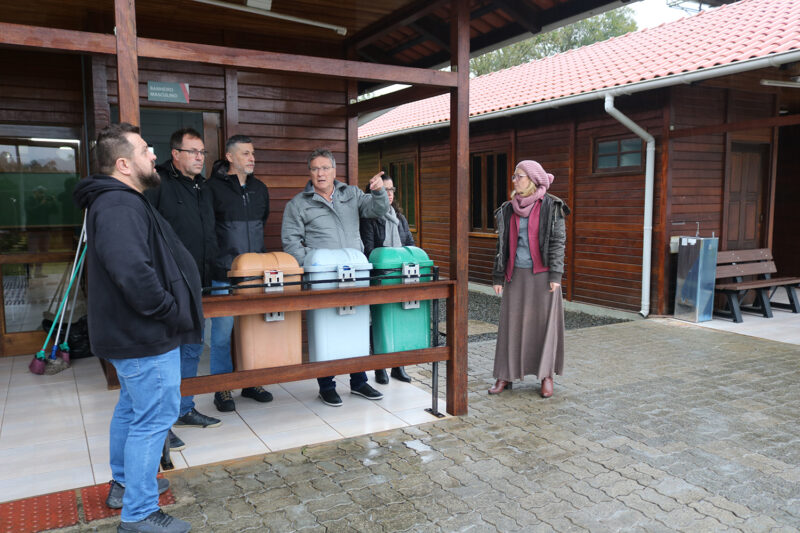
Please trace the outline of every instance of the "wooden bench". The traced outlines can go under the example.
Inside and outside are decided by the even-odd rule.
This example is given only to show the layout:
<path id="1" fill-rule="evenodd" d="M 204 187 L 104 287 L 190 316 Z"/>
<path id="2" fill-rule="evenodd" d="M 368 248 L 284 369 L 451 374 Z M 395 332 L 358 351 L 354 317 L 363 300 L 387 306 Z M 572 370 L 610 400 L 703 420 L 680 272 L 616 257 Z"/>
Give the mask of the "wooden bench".
<path id="1" fill-rule="evenodd" d="M 741 311 L 755 312 L 767 318 L 772 318 L 772 307 L 790 310 L 794 313 L 800 313 L 800 307 L 794 288 L 800 286 L 800 277 L 784 277 L 776 278 L 770 277 L 777 271 L 770 249 L 753 249 L 747 250 L 719 251 L 717 257 L 716 280 L 715 290 L 727 296 L 728 312 L 717 313 L 739 323 L 743 321 Z M 769 300 L 780 287 L 785 287 L 789 303 L 774 303 Z M 756 299 L 752 307 L 741 306 L 741 298 L 750 290 L 756 291 Z M 757 279 L 743 280 L 744 276 L 757 276 Z"/>

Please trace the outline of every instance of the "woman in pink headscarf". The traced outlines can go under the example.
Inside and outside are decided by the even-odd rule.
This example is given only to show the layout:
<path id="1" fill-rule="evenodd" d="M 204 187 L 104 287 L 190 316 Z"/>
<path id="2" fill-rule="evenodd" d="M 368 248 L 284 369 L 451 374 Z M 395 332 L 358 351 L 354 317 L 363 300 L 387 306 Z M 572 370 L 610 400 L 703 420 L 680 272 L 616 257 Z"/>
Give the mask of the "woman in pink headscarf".
<path id="1" fill-rule="evenodd" d="M 545 399 L 553 395 L 553 374 L 562 374 L 564 326 L 561 289 L 566 238 L 565 219 L 570 209 L 561 199 L 546 193 L 554 179 L 537 161 L 525 160 L 517 165 L 512 179 L 514 187 L 510 201 L 505 202 L 495 213 L 498 238 L 493 274 L 493 287 L 497 295 L 502 295 L 501 310 L 494 366 L 495 385 L 488 390 L 489 394 L 497 394 L 512 387 L 512 382 L 534 373 L 541 382 L 541 394 Z"/>

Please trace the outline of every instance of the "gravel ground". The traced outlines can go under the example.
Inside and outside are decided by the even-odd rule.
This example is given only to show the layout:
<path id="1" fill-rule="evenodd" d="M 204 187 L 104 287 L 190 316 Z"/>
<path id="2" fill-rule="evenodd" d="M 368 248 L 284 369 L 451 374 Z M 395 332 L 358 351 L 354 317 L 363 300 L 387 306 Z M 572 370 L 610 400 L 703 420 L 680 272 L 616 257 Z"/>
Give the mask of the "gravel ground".
<path id="1" fill-rule="evenodd" d="M 486 322 L 497 325 L 499 321 L 501 298 L 477 292 L 469 291 L 469 302 L 468 319 Z M 565 310 L 564 314 L 565 322 L 565 329 L 576 329 L 626 322 L 628 320 L 605 316 L 590 315 L 582 312 Z M 473 335 L 468 338 L 470 342 L 486 340 L 493 340 L 497 337 L 495 333 Z M 445 300 L 440 300 L 440 323 L 446 320 L 446 307 Z"/>

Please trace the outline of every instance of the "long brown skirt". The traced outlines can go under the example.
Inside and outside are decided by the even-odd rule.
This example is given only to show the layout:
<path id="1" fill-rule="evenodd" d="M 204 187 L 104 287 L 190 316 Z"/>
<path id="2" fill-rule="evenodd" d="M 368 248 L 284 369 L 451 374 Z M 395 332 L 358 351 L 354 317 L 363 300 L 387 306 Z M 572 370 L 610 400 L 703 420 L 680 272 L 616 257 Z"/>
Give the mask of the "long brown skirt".
<path id="1" fill-rule="evenodd" d="M 562 298 L 560 287 L 553 293 L 549 292 L 548 272 L 533 274 L 531 270 L 515 268 L 510 282 L 506 282 L 503 291 L 494 365 L 494 378 L 506 381 L 522 380 L 525 375 L 536 375 L 539 380 L 556 374 L 561 375 L 563 370 L 564 352 L 564 324 Z"/>

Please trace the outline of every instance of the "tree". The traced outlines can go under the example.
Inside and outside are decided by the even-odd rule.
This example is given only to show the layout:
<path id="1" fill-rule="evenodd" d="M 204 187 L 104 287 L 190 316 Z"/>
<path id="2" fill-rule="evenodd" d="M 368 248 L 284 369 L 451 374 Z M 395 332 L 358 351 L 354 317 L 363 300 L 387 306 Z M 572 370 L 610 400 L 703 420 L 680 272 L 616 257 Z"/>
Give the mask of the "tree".
<path id="1" fill-rule="evenodd" d="M 485 54 L 470 60 L 471 75 L 478 76 L 553 55 L 637 30 L 637 26 L 633 16 L 633 10 L 628 7 L 622 7 L 617 9 L 580 21 Z"/>

